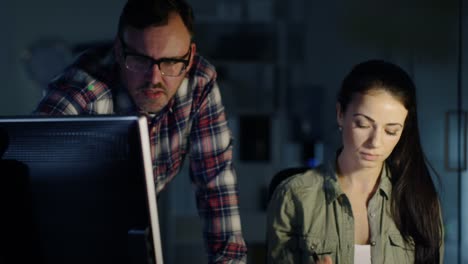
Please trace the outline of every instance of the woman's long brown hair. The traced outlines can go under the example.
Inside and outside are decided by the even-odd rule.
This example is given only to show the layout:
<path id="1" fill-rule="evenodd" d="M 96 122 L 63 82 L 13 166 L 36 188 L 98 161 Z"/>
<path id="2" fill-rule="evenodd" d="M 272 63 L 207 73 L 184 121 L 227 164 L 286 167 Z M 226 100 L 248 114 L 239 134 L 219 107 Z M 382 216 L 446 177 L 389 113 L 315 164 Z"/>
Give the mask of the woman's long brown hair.
<path id="1" fill-rule="evenodd" d="M 397 227 L 407 242 L 415 244 L 415 263 L 419 264 L 434 263 L 439 263 L 441 246 L 443 238 L 443 230 L 441 218 L 441 210 L 438 195 L 429 168 L 432 169 L 425 156 L 421 145 L 418 125 L 415 86 L 408 74 L 395 64 L 379 60 L 371 60 L 356 65 L 344 80 L 338 96 L 338 102 L 344 112 L 352 100 L 354 95 L 358 93 L 363 94 L 371 90 L 380 89 L 387 91 L 404 105 L 408 112 L 401 138 L 386 161 L 391 173 L 391 177 L 393 186 L 391 200 L 391 212 Z M 436 177 L 438 174 L 433 170 Z"/>

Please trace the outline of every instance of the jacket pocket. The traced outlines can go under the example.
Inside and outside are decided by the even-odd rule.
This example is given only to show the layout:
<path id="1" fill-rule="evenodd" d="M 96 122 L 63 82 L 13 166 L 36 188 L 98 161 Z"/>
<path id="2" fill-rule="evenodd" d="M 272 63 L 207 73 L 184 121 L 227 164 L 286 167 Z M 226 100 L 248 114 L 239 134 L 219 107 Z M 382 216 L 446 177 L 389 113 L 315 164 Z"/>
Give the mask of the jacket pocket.
<path id="1" fill-rule="evenodd" d="M 320 258 L 326 255 L 330 255 L 334 260 L 336 259 L 337 241 L 332 239 L 326 238 L 322 238 L 310 236 L 304 236 L 301 240 L 299 245 L 303 253 L 304 263 L 315 263 L 313 255 L 316 254 Z"/>
<path id="2" fill-rule="evenodd" d="M 391 255 L 393 256 L 393 263 L 413 263 L 414 261 L 414 254 L 415 246 L 413 240 L 406 241 L 401 234 L 397 233 L 392 233 L 390 234 L 389 235 L 389 251 L 391 251 Z"/>

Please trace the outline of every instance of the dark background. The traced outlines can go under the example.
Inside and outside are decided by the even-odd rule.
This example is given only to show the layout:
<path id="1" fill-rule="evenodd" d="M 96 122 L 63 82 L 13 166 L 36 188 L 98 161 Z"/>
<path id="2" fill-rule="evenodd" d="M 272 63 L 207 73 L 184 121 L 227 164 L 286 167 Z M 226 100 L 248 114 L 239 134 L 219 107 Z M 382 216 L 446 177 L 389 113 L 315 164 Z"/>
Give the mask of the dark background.
<path id="1" fill-rule="evenodd" d="M 219 73 L 219 83 L 235 141 L 235 162 L 239 183 L 244 234 L 250 249 L 249 259 L 254 263 L 261 263 L 264 251 L 265 213 L 264 208 L 265 190 L 274 173 L 286 167 L 303 166 L 330 156 L 339 142 L 335 119 L 335 95 L 343 77 L 355 63 L 372 58 L 382 58 L 399 64 L 411 74 L 418 88 L 419 114 L 423 144 L 429 160 L 442 177 L 442 184 L 438 184 L 441 193 L 446 231 L 446 263 L 468 263 L 468 249 L 467 211 L 468 198 L 461 190 L 468 187 L 466 170 L 456 171 L 457 162 L 466 163 L 466 153 L 457 147 L 466 143 L 466 119 L 458 125 L 457 113 L 468 108 L 468 90 L 466 82 L 468 55 L 468 3 L 451 0 L 391 0 L 327 1 L 301 0 L 188 0 L 194 6 L 197 24 L 195 40 L 198 50 L 217 66 Z M 47 81 L 85 47 L 113 41 L 123 0 L 78 1 L 46 0 L 41 1 L 3 0 L 0 4 L 0 22 L 3 26 L 0 48 L 0 115 L 18 115 L 30 113 L 40 99 Z M 161 215 L 168 263 L 196 262 L 203 259 L 200 228 L 186 169 L 171 185 L 161 201 Z M 451 110 L 455 115 L 448 124 L 447 114 Z"/>

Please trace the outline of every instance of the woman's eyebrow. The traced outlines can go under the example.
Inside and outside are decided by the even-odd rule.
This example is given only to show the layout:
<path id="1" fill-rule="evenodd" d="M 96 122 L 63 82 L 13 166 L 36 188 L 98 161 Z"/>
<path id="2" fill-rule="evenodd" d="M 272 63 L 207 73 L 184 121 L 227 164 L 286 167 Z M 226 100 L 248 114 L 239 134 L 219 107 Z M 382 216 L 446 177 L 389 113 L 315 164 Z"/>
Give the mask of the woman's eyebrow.
<path id="1" fill-rule="evenodd" d="M 375 123 L 375 120 L 368 116 L 364 114 L 358 113 L 356 113 L 352 116 L 356 117 L 357 116 L 361 116 L 365 118 L 374 123 Z"/>

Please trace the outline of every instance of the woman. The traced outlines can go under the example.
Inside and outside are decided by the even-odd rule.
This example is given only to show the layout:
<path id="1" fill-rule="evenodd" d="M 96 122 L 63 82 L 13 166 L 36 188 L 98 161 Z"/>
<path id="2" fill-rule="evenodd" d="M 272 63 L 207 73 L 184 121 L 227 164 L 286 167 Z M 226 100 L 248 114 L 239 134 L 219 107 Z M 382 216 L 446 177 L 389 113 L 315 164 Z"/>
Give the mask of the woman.
<path id="1" fill-rule="evenodd" d="M 415 86 L 407 73 L 395 65 L 384 61 L 372 60 L 357 64 L 343 81 L 336 105 L 338 126 L 342 136 L 342 147 L 337 152 L 336 159 L 315 169 L 294 176 L 282 182 L 276 189 L 268 208 L 268 263 L 380 263 L 442 263 L 443 251 L 443 230 L 438 196 L 421 147 L 418 126 Z"/>

